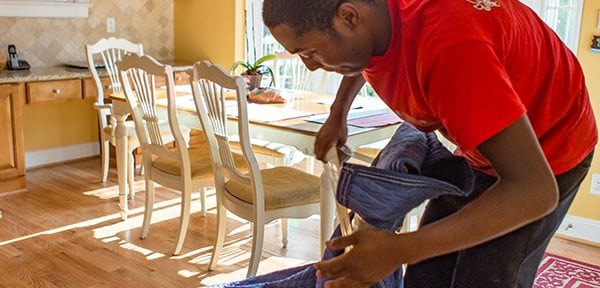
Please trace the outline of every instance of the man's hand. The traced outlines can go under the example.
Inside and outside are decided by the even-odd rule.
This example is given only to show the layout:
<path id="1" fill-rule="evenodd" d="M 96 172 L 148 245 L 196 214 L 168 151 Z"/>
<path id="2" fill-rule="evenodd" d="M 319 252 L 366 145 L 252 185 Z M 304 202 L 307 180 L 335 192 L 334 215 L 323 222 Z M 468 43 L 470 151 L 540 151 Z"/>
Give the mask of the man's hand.
<path id="1" fill-rule="evenodd" d="M 347 138 L 347 121 L 346 119 L 352 103 L 361 87 L 364 85 L 365 81 L 361 74 L 354 77 L 344 76 L 342 80 L 335 99 L 330 108 L 330 115 L 329 117 L 316 136 L 314 153 L 317 159 L 323 161 L 327 153 L 331 148 L 336 146 L 339 147 L 345 145 Z"/>
<path id="2" fill-rule="evenodd" d="M 331 249 L 342 249 L 351 245 L 350 251 L 339 256 L 326 261 L 315 264 L 317 270 L 317 276 L 321 277 L 334 278 L 325 284 L 326 288 L 343 287 L 370 287 L 397 269 L 405 262 L 406 250 L 402 248 L 403 236 L 399 235 L 383 230 L 361 230 L 355 232 L 349 236 L 340 238 L 327 242 L 327 247 Z"/>
<path id="3" fill-rule="evenodd" d="M 339 147 L 344 145 L 347 139 L 347 123 L 345 114 L 344 116 L 339 118 L 331 115 L 321 128 L 318 133 L 316 137 L 315 144 L 315 157 L 319 160 L 323 160 L 330 148 L 335 147 Z"/>

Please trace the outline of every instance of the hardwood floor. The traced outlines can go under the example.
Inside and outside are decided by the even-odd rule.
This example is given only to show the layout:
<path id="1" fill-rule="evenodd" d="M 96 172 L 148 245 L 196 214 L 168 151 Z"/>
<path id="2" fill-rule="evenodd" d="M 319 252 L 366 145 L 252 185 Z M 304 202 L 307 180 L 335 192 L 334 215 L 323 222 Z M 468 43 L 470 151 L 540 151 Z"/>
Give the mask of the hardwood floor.
<path id="1" fill-rule="evenodd" d="M 28 171 L 28 192 L 0 197 L 0 287 L 196 287 L 239 279 L 245 276 L 249 255 L 250 225 L 240 219 L 230 218 L 228 223 L 226 243 L 216 271 L 208 272 L 207 267 L 212 247 L 215 227 L 214 194 L 209 193 L 208 213 L 205 217 L 199 216 L 200 204 L 196 193 L 188 233 L 181 256 L 171 256 L 178 224 L 179 206 L 179 194 L 163 188 L 157 188 L 156 207 L 148 239 L 139 239 L 143 209 L 144 187 L 142 178 L 137 175 L 135 198 L 129 201 L 132 216 L 126 221 L 120 221 L 117 204 L 116 170 L 112 168 L 109 183 L 99 183 L 100 159 L 91 159 L 72 163 Z M 318 260 L 319 256 L 318 246 L 319 221 L 317 216 L 304 220 L 290 220 L 288 249 L 281 248 L 279 223 L 270 224 L 267 229 L 259 274 Z M 553 239 L 549 252 L 600 265 L 600 249 L 562 239 Z"/>

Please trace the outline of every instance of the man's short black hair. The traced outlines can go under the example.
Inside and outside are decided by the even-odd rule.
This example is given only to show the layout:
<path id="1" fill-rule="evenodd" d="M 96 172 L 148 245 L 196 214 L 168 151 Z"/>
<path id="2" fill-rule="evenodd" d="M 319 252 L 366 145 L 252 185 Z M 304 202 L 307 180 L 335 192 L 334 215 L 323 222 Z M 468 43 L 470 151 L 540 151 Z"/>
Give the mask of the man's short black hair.
<path id="1" fill-rule="evenodd" d="M 312 30 L 318 30 L 326 32 L 330 32 L 332 28 L 332 20 L 341 4 L 350 0 L 264 0 L 263 5 L 263 21 L 267 27 L 272 28 L 283 24 L 287 24 L 295 31 L 296 35 L 300 37 Z M 375 0 L 362 0 L 366 2 L 372 2 Z"/>

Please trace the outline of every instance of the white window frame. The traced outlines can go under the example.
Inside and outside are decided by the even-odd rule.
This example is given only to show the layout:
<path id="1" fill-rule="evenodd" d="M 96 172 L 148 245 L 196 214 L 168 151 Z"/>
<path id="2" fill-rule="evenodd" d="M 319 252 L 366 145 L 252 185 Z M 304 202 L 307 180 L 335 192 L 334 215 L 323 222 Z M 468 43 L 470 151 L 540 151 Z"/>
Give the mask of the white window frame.
<path id="1" fill-rule="evenodd" d="M 258 58 L 268 54 L 272 54 L 283 50 L 280 44 L 272 37 L 268 38 L 264 38 L 264 31 L 265 27 L 262 18 L 262 4 L 263 0 L 246 0 L 246 51 L 246 59 L 253 62 Z"/>
<path id="2" fill-rule="evenodd" d="M 583 10 L 583 0 L 569 0 L 569 4 L 565 6 L 560 4 L 561 0 L 521 0 L 527 5 L 533 9 L 554 31 L 558 31 L 558 10 L 571 10 L 568 12 L 573 13 L 569 17 L 567 23 L 571 27 L 566 27 L 566 35 L 559 35 L 568 47 L 576 54 L 578 50 L 582 16 Z"/>

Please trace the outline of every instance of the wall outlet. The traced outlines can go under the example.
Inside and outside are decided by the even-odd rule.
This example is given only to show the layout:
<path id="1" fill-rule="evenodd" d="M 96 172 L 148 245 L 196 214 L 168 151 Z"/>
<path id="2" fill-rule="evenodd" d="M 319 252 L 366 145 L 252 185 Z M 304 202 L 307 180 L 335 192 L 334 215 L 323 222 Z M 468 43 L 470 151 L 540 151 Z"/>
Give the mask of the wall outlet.
<path id="1" fill-rule="evenodd" d="M 115 18 L 110 17 L 106 19 L 106 23 L 107 33 L 114 33 L 116 28 Z"/>
<path id="2" fill-rule="evenodd" d="M 600 195 L 600 174 L 597 173 L 593 173 L 592 176 L 591 186 L 590 189 L 590 193 L 596 195 Z"/>

